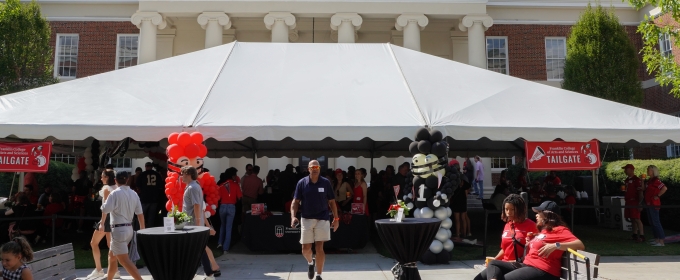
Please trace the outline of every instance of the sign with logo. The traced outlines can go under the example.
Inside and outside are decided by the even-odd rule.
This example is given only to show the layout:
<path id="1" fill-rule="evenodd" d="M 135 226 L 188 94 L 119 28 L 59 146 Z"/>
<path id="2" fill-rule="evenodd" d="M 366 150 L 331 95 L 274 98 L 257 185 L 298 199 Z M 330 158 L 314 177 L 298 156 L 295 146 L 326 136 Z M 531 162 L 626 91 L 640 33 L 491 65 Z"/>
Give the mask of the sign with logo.
<path id="1" fill-rule="evenodd" d="M 281 238 L 285 235 L 284 234 L 285 227 L 281 225 L 277 225 L 276 227 L 275 225 L 275 236 L 279 238 Z"/>
<path id="2" fill-rule="evenodd" d="M 31 172 L 44 173 L 48 171 L 49 162 L 52 146 L 52 142 L 38 142 L 36 143 L 0 143 L 0 172 Z"/>
<path id="3" fill-rule="evenodd" d="M 588 142 L 565 142 L 561 141 L 545 142 L 525 142 L 525 147 L 527 163 L 527 169 L 530 171 L 588 170 L 598 169 L 601 164 L 599 153 L 599 144 L 597 140 L 593 140 Z"/>
<path id="4" fill-rule="evenodd" d="M 362 203 L 352 203 L 351 206 L 351 214 L 357 214 L 361 215 L 364 214 L 364 204 Z"/>

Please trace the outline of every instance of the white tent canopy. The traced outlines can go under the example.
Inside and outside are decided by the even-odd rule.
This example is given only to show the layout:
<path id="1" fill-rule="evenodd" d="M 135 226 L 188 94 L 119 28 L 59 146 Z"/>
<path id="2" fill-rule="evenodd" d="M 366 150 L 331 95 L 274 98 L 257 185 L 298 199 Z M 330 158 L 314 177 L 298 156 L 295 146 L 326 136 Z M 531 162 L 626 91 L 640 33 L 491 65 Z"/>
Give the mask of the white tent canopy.
<path id="1" fill-rule="evenodd" d="M 479 142 L 503 141 L 508 149 L 521 149 L 521 138 L 534 141 L 586 141 L 594 139 L 609 143 L 625 143 L 632 140 L 639 143 L 680 142 L 680 118 L 588 96 L 508 76 L 388 44 L 292 44 L 236 42 L 188 54 L 0 97 L 0 137 L 15 137 L 26 139 L 82 140 L 91 137 L 101 140 L 119 140 L 128 136 L 137 141 L 158 141 L 177 131 L 200 131 L 207 137 L 220 141 L 214 148 L 239 153 L 250 150 L 319 148 L 310 146 L 313 141 L 323 141 L 350 149 L 378 151 L 390 145 L 408 154 L 405 146 L 418 128 L 425 126 L 441 130 L 447 136 L 472 146 Z"/>

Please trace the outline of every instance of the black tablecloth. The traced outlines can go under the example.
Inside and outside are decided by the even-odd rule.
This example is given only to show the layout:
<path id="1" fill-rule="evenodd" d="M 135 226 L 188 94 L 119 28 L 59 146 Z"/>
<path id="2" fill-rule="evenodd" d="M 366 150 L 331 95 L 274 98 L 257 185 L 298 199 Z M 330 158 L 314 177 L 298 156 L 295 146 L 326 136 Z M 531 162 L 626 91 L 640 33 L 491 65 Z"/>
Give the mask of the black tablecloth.
<path id="1" fill-rule="evenodd" d="M 290 213 L 285 213 L 282 215 L 273 215 L 263 220 L 257 215 L 246 214 L 242 229 L 242 234 L 243 240 L 248 248 L 252 251 L 297 251 L 301 250 L 300 239 L 301 235 L 299 226 L 296 228 L 290 228 Z M 354 249 L 359 249 L 364 248 L 368 240 L 368 217 L 364 215 L 353 215 L 348 225 L 344 219 L 340 220 L 338 230 L 334 233 L 331 227 L 331 240 L 324 243 L 324 248 L 335 249 L 343 248 Z"/>
<path id="2" fill-rule="evenodd" d="M 209 236 L 209 228 L 205 227 L 189 226 L 185 226 L 185 228 L 174 232 L 164 232 L 164 227 L 156 227 L 137 231 L 137 239 L 138 251 L 141 257 L 144 261 L 154 279 L 163 280 L 177 279 L 178 280 L 189 280 L 194 278 L 199 264 L 201 255 L 205 250 Z"/>
<path id="3" fill-rule="evenodd" d="M 438 219 L 406 218 L 400 223 L 386 219 L 378 220 L 375 222 L 379 236 L 391 254 L 399 262 L 393 269 L 393 273 L 400 268 L 403 270 L 403 274 L 398 279 L 420 280 L 421 279 L 415 264 L 428 249 L 434 239 L 436 234 L 439 229 L 441 221 Z"/>

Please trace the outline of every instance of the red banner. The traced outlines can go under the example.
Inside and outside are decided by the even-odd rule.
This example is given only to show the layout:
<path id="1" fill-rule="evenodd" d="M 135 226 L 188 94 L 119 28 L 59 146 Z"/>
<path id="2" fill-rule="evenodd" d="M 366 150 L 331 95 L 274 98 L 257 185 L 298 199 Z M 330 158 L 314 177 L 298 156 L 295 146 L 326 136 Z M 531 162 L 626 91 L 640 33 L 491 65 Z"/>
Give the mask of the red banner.
<path id="1" fill-rule="evenodd" d="M 527 163 L 527 169 L 531 171 L 590 170 L 596 169 L 600 167 L 601 163 L 599 155 L 599 144 L 597 140 L 593 140 L 589 142 L 564 142 L 560 141 L 548 142 L 525 142 L 525 147 Z"/>
<path id="2" fill-rule="evenodd" d="M 33 172 L 44 173 L 48 171 L 49 162 L 52 146 L 52 142 L 38 142 L 36 143 L 0 143 L 0 172 Z"/>

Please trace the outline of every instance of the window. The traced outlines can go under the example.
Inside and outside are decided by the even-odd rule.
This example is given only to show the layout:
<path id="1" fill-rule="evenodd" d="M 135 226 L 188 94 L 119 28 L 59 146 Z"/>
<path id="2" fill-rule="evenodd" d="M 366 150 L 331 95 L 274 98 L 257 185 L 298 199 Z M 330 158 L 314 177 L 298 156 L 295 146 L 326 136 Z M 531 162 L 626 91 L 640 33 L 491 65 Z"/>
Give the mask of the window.
<path id="1" fill-rule="evenodd" d="M 121 69 L 137 65 L 138 51 L 138 41 L 139 35 L 135 34 L 118 34 L 117 46 L 116 61 L 116 69 Z"/>
<path id="2" fill-rule="evenodd" d="M 563 37 L 554 37 L 545 39 L 546 60 L 547 80 L 551 81 L 563 80 L 564 76 L 564 68 L 566 56 L 566 39 Z"/>
<path id="3" fill-rule="evenodd" d="M 131 168 L 132 164 L 131 163 L 131 158 L 111 158 L 110 161 L 114 168 Z"/>
<path id="4" fill-rule="evenodd" d="M 78 47 L 79 38 L 78 34 L 57 34 L 55 65 L 55 77 L 71 79 L 76 78 L 77 65 Z"/>
<path id="5" fill-rule="evenodd" d="M 486 49 L 487 51 L 487 69 L 493 71 L 504 74 L 509 74 L 508 68 L 507 47 L 507 37 L 487 37 L 486 41 L 487 43 Z"/>
<path id="6" fill-rule="evenodd" d="M 52 154 L 50 158 L 53 161 L 57 161 L 69 164 L 77 164 L 77 160 L 76 156 L 74 156 L 66 154 Z"/>
<path id="7" fill-rule="evenodd" d="M 665 33 L 667 34 L 660 34 L 659 45 L 660 51 L 663 56 L 668 57 L 672 55 L 672 48 L 670 34 Z"/>
<path id="8" fill-rule="evenodd" d="M 514 164 L 514 157 L 510 157 L 512 158 L 491 158 L 491 168 L 494 169 L 506 169 L 510 167 L 510 166 Z"/>
<path id="9" fill-rule="evenodd" d="M 675 158 L 680 157 L 680 144 L 669 144 L 671 145 L 667 146 L 667 157 L 670 158 Z M 674 113 L 673 116 L 678 117 L 680 117 L 680 112 L 676 112 L 678 113 Z"/>

